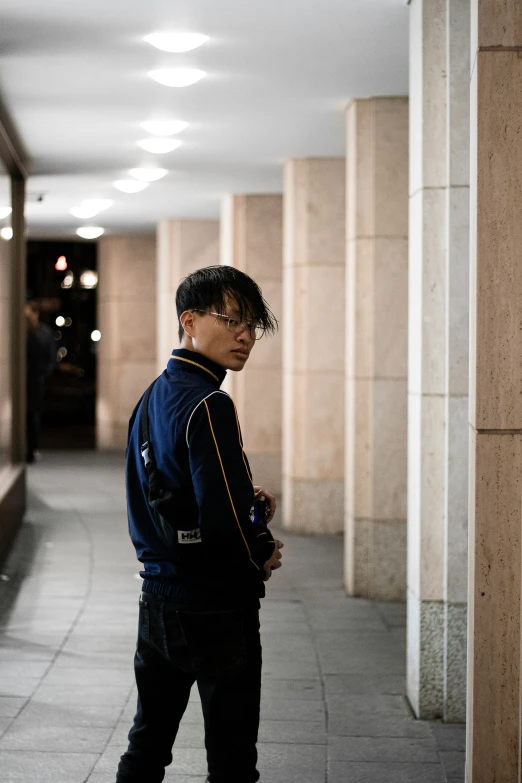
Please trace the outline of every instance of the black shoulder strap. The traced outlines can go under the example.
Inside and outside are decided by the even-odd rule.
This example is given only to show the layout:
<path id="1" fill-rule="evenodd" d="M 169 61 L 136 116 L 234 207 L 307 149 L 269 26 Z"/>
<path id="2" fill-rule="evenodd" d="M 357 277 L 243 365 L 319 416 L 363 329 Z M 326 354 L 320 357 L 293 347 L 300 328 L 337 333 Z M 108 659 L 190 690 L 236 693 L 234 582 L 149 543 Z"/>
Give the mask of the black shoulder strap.
<path id="1" fill-rule="evenodd" d="M 141 454 L 148 472 L 154 467 L 153 464 L 154 458 L 150 442 L 149 431 L 148 404 L 151 392 L 157 379 L 148 387 L 145 393 L 140 408 L 139 420 L 140 438 L 141 446 L 140 448 Z"/>

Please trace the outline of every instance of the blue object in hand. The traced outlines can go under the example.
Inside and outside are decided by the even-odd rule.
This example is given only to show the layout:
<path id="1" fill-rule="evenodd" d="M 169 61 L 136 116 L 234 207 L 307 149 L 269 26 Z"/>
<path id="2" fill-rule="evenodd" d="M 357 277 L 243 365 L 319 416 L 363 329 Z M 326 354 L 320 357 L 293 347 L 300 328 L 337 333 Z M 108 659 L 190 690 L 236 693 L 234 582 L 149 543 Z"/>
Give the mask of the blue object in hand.
<path id="1" fill-rule="evenodd" d="M 269 505 L 265 497 L 263 496 L 254 502 L 250 512 L 250 519 L 253 524 L 260 522 L 266 525 L 266 521 L 269 511 Z"/>

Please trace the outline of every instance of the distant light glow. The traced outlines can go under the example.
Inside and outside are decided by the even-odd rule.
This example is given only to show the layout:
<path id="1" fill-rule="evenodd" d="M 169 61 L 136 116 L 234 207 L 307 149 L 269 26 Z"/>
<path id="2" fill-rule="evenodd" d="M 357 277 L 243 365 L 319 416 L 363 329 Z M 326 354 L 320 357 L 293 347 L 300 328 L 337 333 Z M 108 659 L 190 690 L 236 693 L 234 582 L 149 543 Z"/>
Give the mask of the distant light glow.
<path id="1" fill-rule="evenodd" d="M 8 241 L 12 239 L 13 235 L 13 231 L 12 227 L 3 227 L 0 231 L 0 235 L 4 240 Z"/>
<path id="2" fill-rule="evenodd" d="M 152 182 L 157 181 L 168 174 L 168 169 L 157 167 L 159 168 L 136 168 L 129 170 L 129 174 L 134 178 L 142 182 Z"/>
<path id="3" fill-rule="evenodd" d="M 93 289 L 97 287 L 98 281 L 98 275 L 96 271 L 90 270 L 86 270 L 80 277 L 80 283 L 82 288 L 87 289 Z"/>
<path id="4" fill-rule="evenodd" d="M 172 87 L 183 87 L 193 85 L 202 79 L 207 75 L 205 71 L 196 69 L 178 68 L 173 69 L 159 69 L 148 72 L 148 76 L 155 81 L 165 86 Z"/>
<path id="5" fill-rule="evenodd" d="M 68 352 L 66 347 L 64 346 L 63 346 L 58 349 L 57 354 L 57 361 L 61 361 L 66 357 Z"/>
<path id="6" fill-rule="evenodd" d="M 176 53 L 180 53 L 193 50 L 204 44 L 209 40 L 209 36 L 203 34 L 186 32 L 170 31 L 172 32 L 167 31 L 150 34 L 144 37 L 144 40 L 156 48 L 167 52 Z"/>
<path id="7" fill-rule="evenodd" d="M 97 342 L 100 341 L 101 337 L 101 332 L 98 330 L 94 330 L 91 334 L 91 339 L 93 342 Z"/>
<path id="8" fill-rule="evenodd" d="M 64 271 L 66 270 L 68 266 L 67 262 L 66 257 L 62 255 L 57 260 L 55 264 L 55 269 L 58 271 Z"/>
<path id="9" fill-rule="evenodd" d="M 64 289 L 69 289 L 73 286 L 74 280 L 74 275 L 72 271 L 69 271 L 65 276 L 60 286 Z"/>
<path id="10" fill-rule="evenodd" d="M 12 212 L 12 208 L 10 207 L 4 206 L 0 206 L 0 219 L 3 219 L 9 216 Z"/>
<path id="11" fill-rule="evenodd" d="M 178 120 L 153 120 L 140 123 L 140 126 L 146 131 L 152 135 L 157 136 L 167 137 L 181 132 L 188 127 L 189 123 Z"/>
<path id="12" fill-rule="evenodd" d="M 158 154 L 162 154 L 170 152 L 178 148 L 182 143 L 180 140 L 167 138 L 153 137 L 144 139 L 137 142 L 141 148 L 151 153 Z"/>
<path id="13" fill-rule="evenodd" d="M 85 226 L 77 229 L 76 231 L 77 235 L 85 239 L 96 239 L 104 233 L 105 229 L 101 227 L 93 226 Z"/>
<path id="14" fill-rule="evenodd" d="M 65 318 L 62 316 L 58 316 L 55 321 L 55 324 L 59 327 L 63 327 L 65 324 Z"/>
<path id="15" fill-rule="evenodd" d="M 65 319 L 64 326 L 66 327 L 70 327 L 72 324 L 72 320 L 70 317 L 66 317 Z"/>
<path id="16" fill-rule="evenodd" d="M 113 186 L 117 189 L 122 192 L 131 194 L 141 192 L 149 186 L 149 182 L 140 182 L 136 180 L 129 179 L 125 180 L 118 180 L 113 182 Z"/>

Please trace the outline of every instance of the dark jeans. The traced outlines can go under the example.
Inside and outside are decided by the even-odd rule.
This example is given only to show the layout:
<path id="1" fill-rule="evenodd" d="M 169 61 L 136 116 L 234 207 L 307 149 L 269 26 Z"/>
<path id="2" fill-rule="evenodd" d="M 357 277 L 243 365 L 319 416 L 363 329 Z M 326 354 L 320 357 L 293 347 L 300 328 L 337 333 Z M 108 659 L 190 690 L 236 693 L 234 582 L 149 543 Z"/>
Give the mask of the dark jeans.
<path id="1" fill-rule="evenodd" d="M 258 610 L 256 606 L 245 608 L 201 609 L 177 599 L 143 593 L 140 599 L 138 640 L 135 658 L 135 673 L 138 692 L 137 712 L 129 736 L 129 745 L 118 766 L 117 783 L 159 783 L 164 779 L 165 767 L 172 762 L 172 749 L 193 683 L 197 682 L 203 710 L 209 783 L 256 783 L 260 777 L 256 768 L 261 684 L 261 651 Z"/>

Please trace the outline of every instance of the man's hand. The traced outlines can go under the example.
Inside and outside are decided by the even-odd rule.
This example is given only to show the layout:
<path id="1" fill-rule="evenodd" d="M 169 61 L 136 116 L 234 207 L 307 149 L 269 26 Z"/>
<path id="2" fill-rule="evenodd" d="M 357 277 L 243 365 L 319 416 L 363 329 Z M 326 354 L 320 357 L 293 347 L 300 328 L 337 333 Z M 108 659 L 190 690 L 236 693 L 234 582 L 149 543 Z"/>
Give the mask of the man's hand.
<path id="1" fill-rule="evenodd" d="M 274 517 L 277 506 L 275 497 L 265 489 L 259 486 L 254 486 L 255 495 L 254 499 L 257 500 L 263 496 L 269 504 L 269 512 L 267 517 L 265 521 L 267 525 Z"/>
<path id="2" fill-rule="evenodd" d="M 283 548 L 284 544 L 280 540 L 275 540 L 275 545 L 273 553 L 270 559 L 265 562 L 263 569 L 263 581 L 268 581 L 272 574 L 272 571 L 281 567 L 282 565 L 282 554 L 280 550 Z"/>

